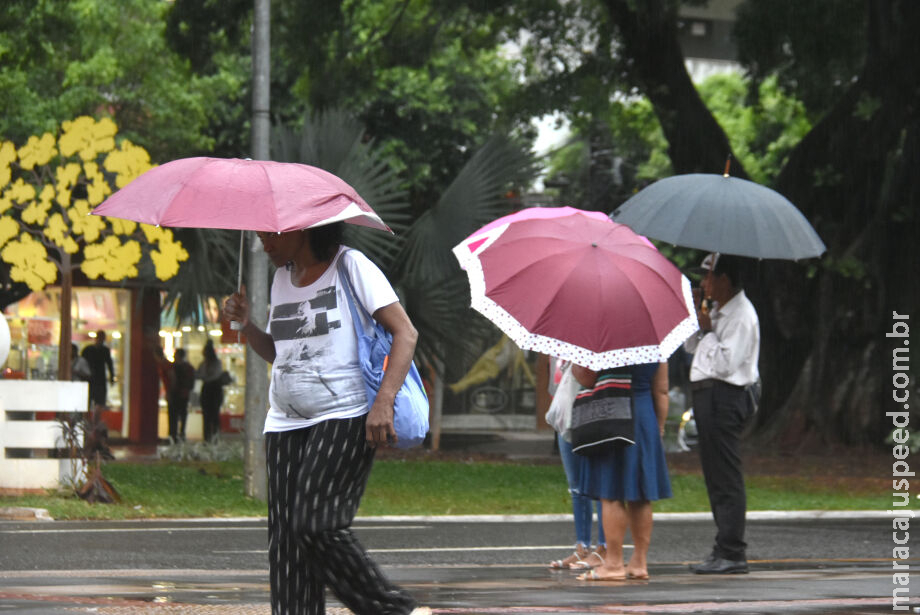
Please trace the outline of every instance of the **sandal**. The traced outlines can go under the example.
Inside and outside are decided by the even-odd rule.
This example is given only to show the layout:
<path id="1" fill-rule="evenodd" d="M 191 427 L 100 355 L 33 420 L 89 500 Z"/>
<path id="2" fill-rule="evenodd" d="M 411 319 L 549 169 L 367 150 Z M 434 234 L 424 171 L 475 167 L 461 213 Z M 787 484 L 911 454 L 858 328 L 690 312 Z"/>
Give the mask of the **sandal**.
<path id="1" fill-rule="evenodd" d="M 592 551 L 586 558 L 569 564 L 569 568 L 575 570 L 587 570 L 596 568 L 604 564 L 605 560 L 597 551 Z"/>
<path id="2" fill-rule="evenodd" d="M 570 569 L 574 566 L 583 562 L 582 556 L 587 550 L 583 547 L 576 547 L 576 550 L 570 555 L 563 559 L 552 561 L 549 566 L 552 569 L 556 569 L 560 570 L 565 569 Z"/>

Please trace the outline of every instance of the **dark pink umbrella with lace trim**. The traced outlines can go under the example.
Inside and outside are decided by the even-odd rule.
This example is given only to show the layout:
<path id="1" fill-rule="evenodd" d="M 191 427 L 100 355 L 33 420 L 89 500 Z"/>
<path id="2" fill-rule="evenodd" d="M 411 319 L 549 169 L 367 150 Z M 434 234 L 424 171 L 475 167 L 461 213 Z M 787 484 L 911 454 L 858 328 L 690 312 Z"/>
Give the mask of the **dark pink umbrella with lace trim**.
<path id="1" fill-rule="evenodd" d="M 472 306 L 492 321 L 520 347 L 559 357 L 595 370 L 634 364 L 664 361 L 698 328 L 689 280 L 643 237 L 599 213 L 567 208 L 529 208 L 490 223 L 452 249 L 470 280 Z"/>

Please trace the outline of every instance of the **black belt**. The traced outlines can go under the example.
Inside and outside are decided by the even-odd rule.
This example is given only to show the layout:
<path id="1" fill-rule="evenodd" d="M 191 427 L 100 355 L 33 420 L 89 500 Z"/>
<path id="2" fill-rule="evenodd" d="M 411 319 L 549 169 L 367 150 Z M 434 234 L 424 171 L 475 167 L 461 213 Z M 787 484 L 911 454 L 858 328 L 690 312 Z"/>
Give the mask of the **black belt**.
<path id="1" fill-rule="evenodd" d="M 697 391 L 714 387 L 716 384 L 723 386 L 739 390 L 745 389 L 746 387 L 738 385 L 734 385 L 721 380 L 714 379 L 710 378 L 711 379 L 705 379 L 698 381 L 692 381 L 690 384 L 691 391 Z"/>

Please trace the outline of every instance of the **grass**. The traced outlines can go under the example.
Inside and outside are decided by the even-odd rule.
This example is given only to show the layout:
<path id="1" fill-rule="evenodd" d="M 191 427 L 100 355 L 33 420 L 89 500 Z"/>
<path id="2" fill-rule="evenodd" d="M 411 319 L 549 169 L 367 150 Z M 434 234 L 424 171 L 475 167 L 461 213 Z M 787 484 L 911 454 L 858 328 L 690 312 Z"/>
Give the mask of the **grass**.
<path id="1" fill-rule="evenodd" d="M 562 467 L 552 464 L 531 465 L 508 463 L 410 460 L 377 460 L 359 512 L 363 516 L 390 515 L 531 514 L 572 512 Z M 89 504 L 70 495 L 53 493 L 0 498 L 0 507 L 17 506 L 45 508 L 54 519 L 132 519 L 141 518 L 262 516 L 266 514 L 265 504 L 244 496 L 242 460 L 213 462 L 198 461 L 139 463 L 116 462 L 105 465 L 104 474 L 123 498 L 120 504 Z M 841 488 L 840 483 L 820 485 L 798 476 L 749 476 L 747 480 L 748 510 L 886 510 L 891 498 L 873 487 L 858 483 L 853 488 Z M 655 503 L 655 510 L 662 512 L 700 512 L 710 510 L 702 477 L 697 474 L 672 473 L 673 498 Z"/>

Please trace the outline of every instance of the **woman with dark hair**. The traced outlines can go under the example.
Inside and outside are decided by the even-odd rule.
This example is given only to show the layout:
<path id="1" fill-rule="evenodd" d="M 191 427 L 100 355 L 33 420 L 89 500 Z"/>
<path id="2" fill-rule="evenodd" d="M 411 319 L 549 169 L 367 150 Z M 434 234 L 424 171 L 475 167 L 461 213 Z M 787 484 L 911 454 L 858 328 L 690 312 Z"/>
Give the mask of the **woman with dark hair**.
<path id="1" fill-rule="evenodd" d="M 202 380 L 200 398 L 203 420 L 203 437 L 206 442 L 210 441 L 220 433 L 220 410 L 223 400 L 223 367 L 215 351 L 213 341 L 209 339 L 203 349 L 204 359 L 197 369 L 196 377 Z"/>
<path id="2" fill-rule="evenodd" d="M 394 399 L 409 370 L 418 335 L 386 277 L 364 254 L 341 245 L 342 223 L 310 229 L 280 233 L 257 233 L 269 258 L 277 268 L 271 288 L 271 308 L 267 327 L 263 329 L 250 319 L 250 307 L 244 292 L 232 295 L 224 305 L 225 316 L 240 323 L 251 348 L 272 365 L 269 394 L 270 408 L 264 425 L 268 478 L 269 554 L 272 613 L 324 614 L 326 586 L 356 615 L 400 615 L 430 613 L 430 609 L 417 607 L 413 597 L 387 580 L 350 530 L 373 463 L 376 446 L 394 440 Z M 368 313 L 394 336 L 387 369 L 374 402 L 369 405 L 358 360 L 358 346 L 341 276 L 347 276 L 355 302 L 361 301 Z"/>

